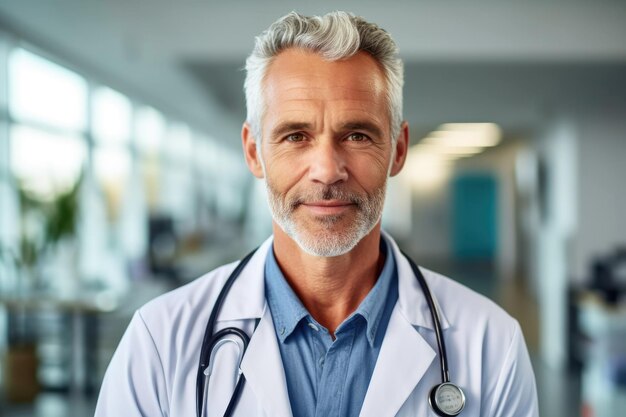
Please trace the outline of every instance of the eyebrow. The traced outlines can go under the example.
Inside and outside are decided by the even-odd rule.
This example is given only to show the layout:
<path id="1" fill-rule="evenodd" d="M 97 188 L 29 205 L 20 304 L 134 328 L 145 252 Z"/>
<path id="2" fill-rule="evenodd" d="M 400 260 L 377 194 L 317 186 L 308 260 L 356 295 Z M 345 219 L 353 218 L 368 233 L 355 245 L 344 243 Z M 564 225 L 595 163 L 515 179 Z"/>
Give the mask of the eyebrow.
<path id="1" fill-rule="evenodd" d="M 356 130 L 365 131 L 377 137 L 383 137 L 383 132 L 376 124 L 366 121 L 350 121 L 340 125 L 340 130 L 344 131 L 349 130 Z M 311 123 L 305 122 L 284 122 L 276 126 L 271 132 L 271 137 L 274 138 L 280 137 L 290 132 L 302 130 L 310 130 L 314 127 Z"/>
<path id="2" fill-rule="evenodd" d="M 271 132 L 271 137 L 275 138 L 283 135 L 290 132 L 301 130 L 308 130 L 312 129 L 312 124 L 305 122 L 284 122 L 275 127 Z"/>
<path id="3" fill-rule="evenodd" d="M 368 132 L 373 135 L 377 137 L 382 137 L 383 133 L 379 127 L 375 124 L 367 121 L 353 121 L 351 122 L 344 123 L 341 127 L 342 130 L 360 130 Z"/>

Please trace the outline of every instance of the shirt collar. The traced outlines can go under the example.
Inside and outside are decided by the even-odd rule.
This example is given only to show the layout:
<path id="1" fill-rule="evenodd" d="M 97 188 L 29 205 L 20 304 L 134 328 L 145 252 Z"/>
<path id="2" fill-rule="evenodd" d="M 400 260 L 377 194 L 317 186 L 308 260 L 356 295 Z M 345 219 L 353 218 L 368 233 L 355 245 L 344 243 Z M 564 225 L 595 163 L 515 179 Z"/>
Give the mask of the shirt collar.
<path id="1" fill-rule="evenodd" d="M 308 312 L 287 282 L 276 260 L 272 245 L 266 257 L 265 270 L 265 289 L 267 301 L 269 305 L 274 324 L 278 338 L 282 343 L 293 332 L 299 322 L 305 317 L 309 315 Z"/>
<path id="2" fill-rule="evenodd" d="M 359 315 L 363 317 L 367 324 L 367 332 L 366 336 L 371 347 L 373 347 L 379 326 L 384 314 L 385 306 L 389 303 L 396 303 L 393 295 L 398 293 L 391 290 L 392 284 L 396 275 L 396 270 L 394 257 L 390 245 L 381 236 L 381 249 L 385 254 L 385 262 L 382 270 L 375 284 L 366 297 L 361 303 L 355 312 L 339 326 L 338 330 L 354 316 Z"/>
<path id="3" fill-rule="evenodd" d="M 276 260 L 272 246 L 266 258 L 265 269 L 265 286 L 266 296 L 272 315 L 278 338 L 283 343 L 293 332 L 301 320 L 307 316 L 314 321 L 293 290 L 287 282 Z M 382 270 L 374 286 L 356 310 L 336 330 L 340 331 L 342 327 L 353 321 L 354 316 L 359 315 L 366 320 L 366 335 L 370 346 L 374 345 L 377 332 L 383 316 L 386 304 L 396 300 L 388 299 L 391 295 L 390 288 L 397 274 L 395 260 L 391 246 L 387 243 L 385 238 L 381 237 L 381 249 L 385 254 L 385 262 Z"/>

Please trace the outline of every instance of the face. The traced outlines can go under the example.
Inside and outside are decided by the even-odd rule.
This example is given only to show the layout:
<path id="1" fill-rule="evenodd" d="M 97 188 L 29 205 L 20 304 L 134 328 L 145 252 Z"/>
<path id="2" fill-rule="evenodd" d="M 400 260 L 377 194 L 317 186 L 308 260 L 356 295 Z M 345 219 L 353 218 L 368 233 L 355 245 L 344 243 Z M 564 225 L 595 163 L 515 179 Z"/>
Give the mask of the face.
<path id="1" fill-rule="evenodd" d="M 252 172 L 265 181 L 274 222 L 280 227 L 274 233 L 284 233 L 296 242 L 303 251 L 316 256 L 339 256 L 351 250 L 379 223 L 384 201 L 387 177 L 399 172 L 405 159 L 409 128 L 404 124 L 395 147 L 390 136 L 390 126 L 386 95 L 386 83 L 382 70 L 369 54 L 362 52 L 346 60 L 330 62 L 313 53 L 297 49 L 289 49 L 278 55 L 270 65 L 265 78 L 265 112 L 262 122 L 262 141 L 255 141 L 248 126 L 244 125 L 242 133 L 247 162 Z"/>

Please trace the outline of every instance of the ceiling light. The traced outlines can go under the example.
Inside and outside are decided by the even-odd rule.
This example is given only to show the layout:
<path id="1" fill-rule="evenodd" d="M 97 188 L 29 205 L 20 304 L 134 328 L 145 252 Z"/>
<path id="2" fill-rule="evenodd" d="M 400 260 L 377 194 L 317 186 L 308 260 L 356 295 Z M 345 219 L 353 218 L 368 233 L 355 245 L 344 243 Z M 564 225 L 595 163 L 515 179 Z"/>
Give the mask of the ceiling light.
<path id="1" fill-rule="evenodd" d="M 448 146 L 442 145 L 437 142 L 431 141 L 427 138 L 419 144 L 412 147 L 416 151 L 433 154 L 445 155 L 454 156 L 468 156 L 477 154 L 483 151 L 483 147 L 473 146 L 474 147 L 466 146 L 467 147 L 459 146 Z"/>
<path id="2" fill-rule="evenodd" d="M 440 126 L 438 130 L 430 133 L 421 143 L 434 144 L 450 147 L 489 147 L 497 145 L 501 139 L 501 130 L 496 124 L 490 123 L 448 123 Z"/>

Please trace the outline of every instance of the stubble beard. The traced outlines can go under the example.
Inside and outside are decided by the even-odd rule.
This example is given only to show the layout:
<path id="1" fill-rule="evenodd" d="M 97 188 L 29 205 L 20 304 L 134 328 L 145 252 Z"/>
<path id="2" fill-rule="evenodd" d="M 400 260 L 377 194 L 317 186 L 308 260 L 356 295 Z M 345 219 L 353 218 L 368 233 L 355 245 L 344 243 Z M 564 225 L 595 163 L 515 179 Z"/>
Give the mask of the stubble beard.
<path id="1" fill-rule="evenodd" d="M 322 186 L 295 193 L 290 196 L 281 193 L 266 179 L 265 184 L 271 213 L 275 222 L 290 238 L 294 240 L 303 251 L 311 255 L 321 257 L 333 257 L 342 255 L 352 250 L 364 237 L 368 235 L 380 220 L 384 203 L 386 188 L 386 182 L 369 194 L 360 194 L 349 190 L 343 185 Z M 297 218 L 296 211 L 303 203 L 324 200 L 350 201 L 355 207 L 346 213 L 335 215 L 323 215 L 311 217 L 309 222 Z M 346 227 L 340 227 L 339 222 L 346 222 Z"/>

